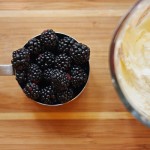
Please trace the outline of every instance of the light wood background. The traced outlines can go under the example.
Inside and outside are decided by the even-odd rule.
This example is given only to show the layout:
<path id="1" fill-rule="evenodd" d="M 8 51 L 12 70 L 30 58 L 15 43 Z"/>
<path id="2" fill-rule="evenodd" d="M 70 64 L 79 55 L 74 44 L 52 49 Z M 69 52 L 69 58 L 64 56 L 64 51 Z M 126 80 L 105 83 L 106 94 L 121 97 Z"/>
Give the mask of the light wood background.
<path id="1" fill-rule="evenodd" d="M 86 89 L 80 97 L 74 101 L 66 105 L 58 107 L 48 107 L 42 106 L 28 99 L 23 93 L 15 80 L 15 77 L 0 77 L 0 150 L 84 150 L 150 150 L 150 130 L 133 118 L 120 101 L 112 85 L 109 70 L 108 58 L 110 41 L 114 30 L 119 20 L 135 2 L 135 0 L 70 0 L 44 0 L 40 1 L 28 0 L 0 0 L 0 64 L 5 64 L 10 63 L 12 51 L 22 47 L 27 40 L 43 31 L 45 29 L 51 28 L 58 32 L 63 32 L 73 37 L 79 41 L 88 45 L 91 49 L 91 60 L 90 58 L 91 70 L 90 79 Z"/>

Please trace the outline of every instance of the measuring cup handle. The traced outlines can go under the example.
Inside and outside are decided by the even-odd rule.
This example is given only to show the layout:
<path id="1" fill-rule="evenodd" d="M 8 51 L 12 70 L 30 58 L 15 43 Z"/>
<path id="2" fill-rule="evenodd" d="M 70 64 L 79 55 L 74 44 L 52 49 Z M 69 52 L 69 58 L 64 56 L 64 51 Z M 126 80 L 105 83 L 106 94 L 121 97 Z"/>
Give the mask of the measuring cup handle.
<path id="1" fill-rule="evenodd" d="M 15 75 L 15 72 L 12 66 L 12 64 L 6 64 L 8 65 L 4 64 L 0 64 L 0 76 L 10 76 Z"/>

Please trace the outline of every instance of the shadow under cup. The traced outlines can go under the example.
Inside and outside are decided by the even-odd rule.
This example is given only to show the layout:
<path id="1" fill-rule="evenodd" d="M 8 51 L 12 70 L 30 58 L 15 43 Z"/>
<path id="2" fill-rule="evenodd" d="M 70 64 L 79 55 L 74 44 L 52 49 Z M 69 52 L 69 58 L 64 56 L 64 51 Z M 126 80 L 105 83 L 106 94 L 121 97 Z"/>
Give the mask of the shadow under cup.
<path id="1" fill-rule="evenodd" d="M 140 121 L 144 124 L 150 127 L 150 0 L 140 0 L 135 4 L 121 21 L 118 26 L 114 34 L 111 45 L 110 50 L 110 69 L 113 83 L 121 100 L 128 110 Z"/>

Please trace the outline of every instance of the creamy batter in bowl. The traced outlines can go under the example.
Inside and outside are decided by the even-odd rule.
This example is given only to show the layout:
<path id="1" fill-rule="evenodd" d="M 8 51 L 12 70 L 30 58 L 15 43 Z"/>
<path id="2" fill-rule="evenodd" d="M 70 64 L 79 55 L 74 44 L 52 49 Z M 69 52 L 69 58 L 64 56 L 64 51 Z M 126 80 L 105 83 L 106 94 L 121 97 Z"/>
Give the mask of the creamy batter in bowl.
<path id="1" fill-rule="evenodd" d="M 119 25 L 115 32 L 111 45 L 110 54 L 110 68 L 113 82 L 121 99 L 130 112 L 139 120 L 150 127 L 150 0 L 139 0 L 135 5 L 127 14 L 122 20 Z"/>

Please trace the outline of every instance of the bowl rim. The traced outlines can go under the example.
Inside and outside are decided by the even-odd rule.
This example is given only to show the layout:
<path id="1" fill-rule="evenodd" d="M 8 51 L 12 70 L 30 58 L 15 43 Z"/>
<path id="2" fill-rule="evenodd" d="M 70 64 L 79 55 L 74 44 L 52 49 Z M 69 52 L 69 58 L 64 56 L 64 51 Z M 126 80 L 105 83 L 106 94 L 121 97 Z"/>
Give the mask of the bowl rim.
<path id="1" fill-rule="evenodd" d="M 132 13 L 135 9 L 140 3 L 143 0 L 138 0 L 129 10 L 126 14 L 120 21 L 114 32 L 110 46 L 109 57 L 109 61 L 110 73 L 113 85 L 115 88 L 118 94 L 120 99 L 127 109 L 135 118 L 148 127 L 150 127 L 150 120 L 144 116 L 133 107 L 128 101 L 128 100 L 125 95 L 121 89 L 120 85 L 115 72 L 114 55 L 116 43 L 118 34 L 120 31 L 120 30 L 128 18 Z"/>

